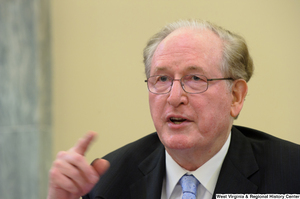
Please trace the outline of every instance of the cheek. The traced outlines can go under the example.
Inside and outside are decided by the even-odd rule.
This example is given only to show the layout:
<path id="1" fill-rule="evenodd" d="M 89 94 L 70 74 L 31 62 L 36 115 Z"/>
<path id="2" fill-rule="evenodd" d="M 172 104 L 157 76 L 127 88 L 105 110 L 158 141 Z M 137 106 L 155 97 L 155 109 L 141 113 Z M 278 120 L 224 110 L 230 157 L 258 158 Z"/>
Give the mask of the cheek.
<path id="1" fill-rule="evenodd" d="M 158 95 L 151 93 L 149 93 L 149 103 L 151 115 L 155 125 L 156 125 L 155 123 L 160 120 L 165 106 L 166 100 L 164 95 Z"/>
<path id="2" fill-rule="evenodd" d="M 212 128 L 217 128 L 224 123 L 228 122 L 230 118 L 230 110 L 231 106 L 230 103 L 230 99 L 227 97 L 221 97 L 219 98 L 206 98 L 205 100 L 199 101 L 201 100 L 195 101 L 194 99 L 194 104 L 193 109 L 197 118 L 199 128 L 202 130 L 209 132 Z"/>

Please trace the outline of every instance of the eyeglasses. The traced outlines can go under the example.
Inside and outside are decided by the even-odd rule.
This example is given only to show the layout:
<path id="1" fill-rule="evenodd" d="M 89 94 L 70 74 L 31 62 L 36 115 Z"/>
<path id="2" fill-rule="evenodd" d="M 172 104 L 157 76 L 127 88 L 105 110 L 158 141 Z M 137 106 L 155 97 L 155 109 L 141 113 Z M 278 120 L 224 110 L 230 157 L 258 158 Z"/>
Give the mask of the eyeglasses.
<path id="1" fill-rule="evenodd" d="M 194 74 L 184 76 L 180 79 L 174 79 L 171 77 L 164 75 L 158 75 L 149 77 L 145 82 L 147 82 L 148 90 L 153 93 L 156 94 L 166 94 L 170 92 L 174 81 L 180 81 L 180 84 L 182 88 L 186 93 L 195 94 L 201 93 L 205 92 L 208 88 L 208 82 L 210 81 L 223 80 L 235 80 L 232 78 L 220 78 L 208 79 L 206 76 Z"/>

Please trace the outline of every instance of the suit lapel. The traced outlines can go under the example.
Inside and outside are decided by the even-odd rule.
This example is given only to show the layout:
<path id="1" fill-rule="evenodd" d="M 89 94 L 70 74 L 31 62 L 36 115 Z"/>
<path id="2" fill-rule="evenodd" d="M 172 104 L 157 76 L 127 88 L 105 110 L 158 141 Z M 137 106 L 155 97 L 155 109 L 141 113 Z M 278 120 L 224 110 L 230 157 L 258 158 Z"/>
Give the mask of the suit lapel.
<path id="1" fill-rule="evenodd" d="M 247 138 L 238 130 L 234 126 L 232 129 L 232 134 L 230 146 L 227 154 L 224 160 L 220 173 L 213 196 L 215 199 L 216 194 L 229 193 L 243 193 L 241 194 L 250 193 L 257 193 L 258 186 L 252 182 L 257 181 L 259 177 L 258 172 L 259 172 L 259 168 L 256 161 L 251 144 Z"/>
<path id="2" fill-rule="evenodd" d="M 133 184 L 130 187 L 131 194 L 131 198 L 160 199 L 161 195 L 163 178 L 164 178 L 165 174 L 165 157 L 164 148 L 162 144 L 161 146 L 157 148 L 154 152 L 143 161 L 141 163 L 139 166 L 140 171 L 143 173 L 143 177 L 138 180 Z"/>

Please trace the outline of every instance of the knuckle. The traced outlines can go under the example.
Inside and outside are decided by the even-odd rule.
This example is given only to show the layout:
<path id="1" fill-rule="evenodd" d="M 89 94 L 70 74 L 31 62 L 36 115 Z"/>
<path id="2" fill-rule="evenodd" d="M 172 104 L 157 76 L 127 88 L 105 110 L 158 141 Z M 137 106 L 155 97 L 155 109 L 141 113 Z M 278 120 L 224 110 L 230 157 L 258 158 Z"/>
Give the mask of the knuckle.
<path id="1" fill-rule="evenodd" d="M 59 153 L 58 151 L 57 158 L 57 159 L 64 158 L 62 157 L 66 156 L 67 152 L 65 151 L 60 151 Z"/>
<path id="2" fill-rule="evenodd" d="M 49 176 L 51 179 L 55 179 L 58 175 L 58 172 L 56 168 L 51 168 L 49 172 Z"/>
<path id="3" fill-rule="evenodd" d="M 80 162 L 84 161 L 84 157 L 83 156 L 78 154 L 74 154 L 73 159 L 75 160 L 73 161 Z"/>
<path id="4" fill-rule="evenodd" d="M 54 161 L 53 164 L 53 168 L 61 168 L 63 165 L 62 161 L 61 161 L 58 159 Z"/>

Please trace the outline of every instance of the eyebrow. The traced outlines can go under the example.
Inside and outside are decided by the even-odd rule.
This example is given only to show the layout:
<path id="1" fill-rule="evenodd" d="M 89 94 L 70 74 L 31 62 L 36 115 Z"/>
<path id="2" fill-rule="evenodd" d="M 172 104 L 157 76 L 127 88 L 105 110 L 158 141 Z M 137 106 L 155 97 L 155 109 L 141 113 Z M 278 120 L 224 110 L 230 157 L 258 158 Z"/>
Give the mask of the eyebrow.
<path id="1" fill-rule="evenodd" d="M 201 67 L 193 66 L 189 66 L 185 69 L 183 70 L 186 71 L 194 71 L 202 73 L 204 73 L 204 71 Z M 156 67 L 155 71 L 154 71 L 155 73 L 159 71 L 169 71 L 169 67 L 161 66 L 163 67 Z"/>
<path id="2" fill-rule="evenodd" d="M 198 72 L 204 73 L 204 71 L 201 67 L 193 66 L 189 66 L 187 69 L 187 71 L 198 71 L 196 72 L 200 71 Z"/>

